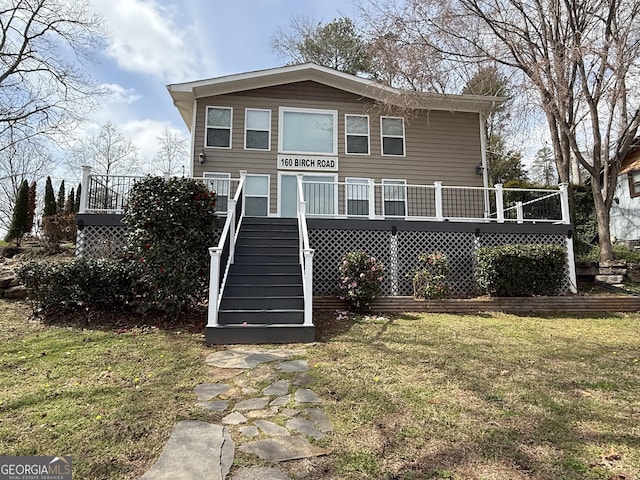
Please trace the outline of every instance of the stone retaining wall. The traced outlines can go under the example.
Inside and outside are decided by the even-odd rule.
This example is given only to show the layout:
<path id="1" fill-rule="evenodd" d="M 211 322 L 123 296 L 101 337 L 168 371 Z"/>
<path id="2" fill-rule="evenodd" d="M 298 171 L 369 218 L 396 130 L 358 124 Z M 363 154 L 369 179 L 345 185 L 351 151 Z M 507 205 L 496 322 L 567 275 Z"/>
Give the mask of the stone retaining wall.
<path id="1" fill-rule="evenodd" d="M 640 282 L 640 264 L 632 263 L 628 263 L 625 261 L 613 261 L 609 262 L 576 262 L 576 274 L 579 279 L 595 281 L 610 284 L 622 284 L 628 280 L 636 283 Z"/>
<path id="2" fill-rule="evenodd" d="M 4 268 L 0 268 L 0 298 L 9 299 L 24 299 L 26 296 L 26 288 L 18 280 L 15 274 L 10 269 Z"/>

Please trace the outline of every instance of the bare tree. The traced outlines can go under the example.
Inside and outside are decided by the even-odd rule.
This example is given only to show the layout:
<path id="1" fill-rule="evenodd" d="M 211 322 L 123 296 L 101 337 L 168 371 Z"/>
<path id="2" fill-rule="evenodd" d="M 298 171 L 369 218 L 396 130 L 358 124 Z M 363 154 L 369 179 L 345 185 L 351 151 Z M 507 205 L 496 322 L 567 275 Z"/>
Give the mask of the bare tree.
<path id="1" fill-rule="evenodd" d="M 188 164 L 188 143 L 178 130 L 172 129 L 166 126 L 157 138 L 160 144 L 160 150 L 156 159 L 157 167 L 164 175 L 172 176 L 184 174 Z"/>
<path id="2" fill-rule="evenodd" d="M 111 122 L 107 122 L 101 128 L 98 134 L 81 140 L 75 145 L 68 163 L 69 173 L 77 177 L 81 175 L 81 167 L 86 165 L 92 167 L 92 174 L 117 175 L 136 174 L 140 172 L 138 153 L 138 148 L 131 140 L 126 138 Z"/>
<path id="3" fill-rule="evenodd" d="M 601 261 L 613 258 L 609 226 L 609 214 L 621 161 L 631 147 L 640 123 L 640 97 L 634 90 L 640 59 L 640 4 L 634 0 L 463 0 L 414 0 L 406 3 L 404 10 L 386 9 L 404 33 L 431 50 L 438 51 L 452 66 L 490 60 L 518 72 L 526 84 L 538 94 L 540 106 L 546 116 L 560 182 L 570 182 L 571 161 L 574 157 L 590 176 L 597 218 Z M 380 4 L 372 0 L 378 9 Z"/>
<path id="4" fill-rule="evenodd" d="M 100 19 L 91 13 L 88 0 L 4 0 L 0 5 L 0 151 L 10 148 L 13 143 L 30 140 L 43 135 L 54 136 L 70 131 L 87 110 L 86 105 L 99 91 L 94 82 L 84 72 L 83 65 L 90 60 L 95 49 L 100 47 L 104 35 Z"/>

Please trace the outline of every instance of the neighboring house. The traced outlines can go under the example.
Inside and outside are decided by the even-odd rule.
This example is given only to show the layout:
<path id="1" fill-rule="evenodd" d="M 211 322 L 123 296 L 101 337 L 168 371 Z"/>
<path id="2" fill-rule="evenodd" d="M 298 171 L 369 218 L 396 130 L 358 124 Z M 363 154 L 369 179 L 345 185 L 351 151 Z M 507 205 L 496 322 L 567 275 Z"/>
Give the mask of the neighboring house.
<path id="1" fill-rule="evenodd" d="M 626 242 L 634 247 L 640 245 L 640 144 L 636 142 L 621 163 L 621 169 L 617 181 L 614 200 L 610 212 L 610 233 L 617 242 Z"/>
<path id="2" fill-rule="evenodd" d="M 501 98 L 402 92 L 370 81 L 310 63 L 172 85 L 167 88 L 191 134 L 191 176 L 202 179 L 218 194 L 218 211 L 227 218 L 220 240 L 212 238 L 212 281 L 207 342 L 212 343 L 263 341 L 304 341 L 313 339 L 312 296 L 336 295 L 340 257 L 349 251 L 365 250 L 388 266 L 382 290 L 387 297 L 412 295 L 410 276 L 420 254 L 438 251 L 448 256 L 451 268 L 450 288 L 458 296 L 474 295 L 473 251 L 480 246 L 510 243 L 557 243 L 568 247 L 566 291 L 576 288 L 566 189 L 517 191 L 487 185 L 484 116 L 501 102 Z M 104 231 L 113 240 L 131 179 L 108 179 L 85 172 L 84 185 L 91 185 L 81 202 L 79 252 L 88 255 Z"/>

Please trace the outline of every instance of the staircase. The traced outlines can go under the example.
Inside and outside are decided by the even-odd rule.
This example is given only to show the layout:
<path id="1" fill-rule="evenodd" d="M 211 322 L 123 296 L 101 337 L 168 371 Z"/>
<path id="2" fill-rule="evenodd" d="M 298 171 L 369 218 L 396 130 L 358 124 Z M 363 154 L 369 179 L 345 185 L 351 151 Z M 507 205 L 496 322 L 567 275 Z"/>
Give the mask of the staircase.
<path id="1" fill-rule="evenodd" d="M 299 262 L 299 246 L 297 218 L 245 217 L 242 222 L 235 248 L 235 260 L 230 268 L 218 313 L 218 326 L 206 328 L 206 340 L 208 344 L 262 343 L 286 343 L 311 342 L 315 339 L 313 326 L 304 326 L 304 302 L 301 266 Z"/>

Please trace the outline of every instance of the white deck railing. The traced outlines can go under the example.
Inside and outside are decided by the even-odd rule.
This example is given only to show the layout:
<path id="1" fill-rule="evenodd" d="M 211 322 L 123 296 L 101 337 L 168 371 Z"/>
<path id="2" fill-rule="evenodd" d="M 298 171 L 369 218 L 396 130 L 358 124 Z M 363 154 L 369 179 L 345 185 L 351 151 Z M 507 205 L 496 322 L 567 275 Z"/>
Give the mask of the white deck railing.
<path id="1" fill-rule="evenodd" d="M 570 224 L 567 186 L 561 184 L 558 189 L 523 189 L 505 188 L 499 184 L 489 188 L 478 187 L 446 186 L 437 180 L 433 185 L 418 185 L 395 183 L 376 183 L 372 180 L 360 183 L 306 181 L 298 179 L 298 196 L 305 204 L 305 216 L 338 218 L 357 217 L 372 219 L 395 218 L 410 220 L 449 221 L 464 221 L 532 223 L 544 222 Z M 92 175 L 89 167 L 84 167 L 80 213 L 122 213 L 127 204 L 129 191 L 135 182 L 144 177 L 116 175 Z M 218 194 L 218 213 L 226 214 L 231 200 L 238 192 L 241 179 L 223 178 L 197 178 Z"/>
<path id="2" fill-rule="evenodd" d="M 310 248 L 309 238 L 307 229 L 306 218 L 306 204 L 304 197 L 302 175 L 298 175 L 297 180 L 298 203 L 297 206 L 297 216 L 299 231 L 299 247 L 300 263 L 302 270 L 304 305 L 304 326 L 313 326 L 312 316 L 313 317 L 312 307 L 313 301 L 313 260 L 314 250 Z"/>

